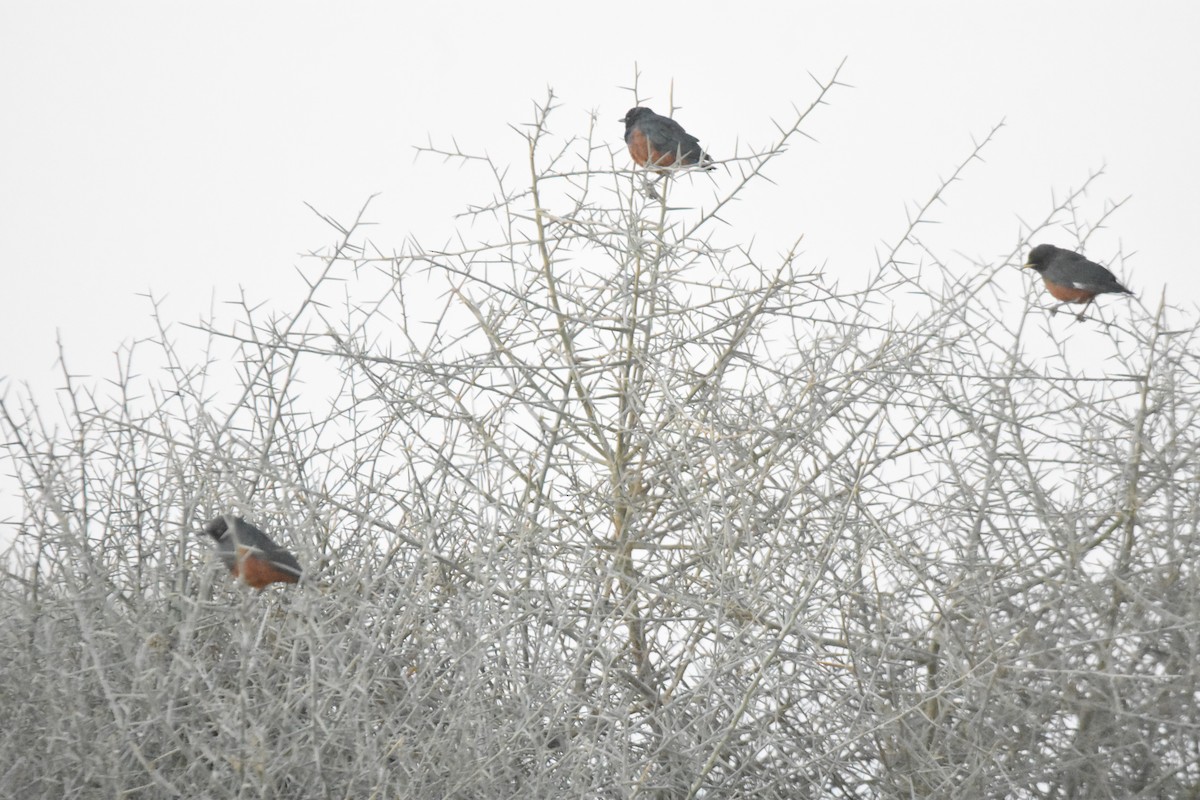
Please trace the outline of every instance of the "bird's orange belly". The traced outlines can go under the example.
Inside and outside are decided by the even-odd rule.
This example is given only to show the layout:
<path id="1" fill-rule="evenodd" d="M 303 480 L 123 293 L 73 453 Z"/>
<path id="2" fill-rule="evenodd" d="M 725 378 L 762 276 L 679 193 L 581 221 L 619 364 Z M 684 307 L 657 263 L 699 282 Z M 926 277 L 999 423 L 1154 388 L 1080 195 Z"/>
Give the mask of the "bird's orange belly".
<path id="1" fill-rule="evenodd" d="M 1072 303 L 1083 303 L 1092 300 L 1096 295 L 1096 293 L 1088 290 L 1060 285 L 1044 279 L 1045 286 L 1051 295 L 1060 301 Z"/>
<path id="2" fill-rule="evenodd" d="M 235 576 L 239 577 L 248 585 L 257 589 L 261 589 L 273 582 L 298 583 L 298 576 L 276 566 L 269 561 L 248 553 L 240 558 L 232 571 Z"/>

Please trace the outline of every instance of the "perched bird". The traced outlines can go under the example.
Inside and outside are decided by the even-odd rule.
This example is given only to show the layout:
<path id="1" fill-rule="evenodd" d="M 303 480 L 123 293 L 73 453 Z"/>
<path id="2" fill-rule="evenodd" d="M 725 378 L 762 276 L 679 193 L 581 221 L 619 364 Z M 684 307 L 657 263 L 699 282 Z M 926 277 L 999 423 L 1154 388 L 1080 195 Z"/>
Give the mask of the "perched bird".
<path id="1" fill-rule="evenodd" d="M 625 140 L 633 160 L 640 165 L 665 174 L 667 167 L 696 166 L 708 170 L 715 169 L 713 161 L 703 149 L 697 139 L 685 131 L 681 125 L 670 118 L 661 116 L 646 107 L 636 107 L 629 110 L 620 121 L 626 124 Z"/>
<path id="2" fill-rule="evenodd" d="M 290 553 L 277 545 L 260 530 L 246 522 L 243 518 L 226 514 L 209 521 L 201 530 L 216 539 L 217 554 L 233 575 L 253 587 L 260 590 L 273 582 L 298 583 L 302 570 L 300 564 Z"/>
<path id="3" fill-rule="evenodd" d="M 1024 267 L 1033 269 L 1041 275 L 1046 288 L 1052 296 L 1063 303 L 1085 303 L 1084 307 L 1076 317 L 1080 320 L 1084 319 L 1083 311 L 1099 295 L 1105 293 L 1122 293 L 1132 295 L 1131 291 L 1119 283 L 1112 272 L 1077 253 L 1048 244 L 1042 244 L 1033 248 Z"/>

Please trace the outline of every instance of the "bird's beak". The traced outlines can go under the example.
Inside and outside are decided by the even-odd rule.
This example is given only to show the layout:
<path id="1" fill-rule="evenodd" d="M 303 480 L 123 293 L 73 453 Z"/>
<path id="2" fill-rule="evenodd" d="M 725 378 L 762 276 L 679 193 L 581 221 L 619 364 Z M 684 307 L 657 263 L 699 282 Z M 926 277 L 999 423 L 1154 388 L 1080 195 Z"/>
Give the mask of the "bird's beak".
<path id="1" fill-rule="evenodd" d="M 1021 266 L 1022 269 L 1032 268 L 1035 266 L 1031 263 L 1027 263 Z"/>
<path id="2" fill-rule="evenodd" d="M 626 122 L 626 118 L 622 117 L 622 118 L 617 121 L 624 124 Z"/>

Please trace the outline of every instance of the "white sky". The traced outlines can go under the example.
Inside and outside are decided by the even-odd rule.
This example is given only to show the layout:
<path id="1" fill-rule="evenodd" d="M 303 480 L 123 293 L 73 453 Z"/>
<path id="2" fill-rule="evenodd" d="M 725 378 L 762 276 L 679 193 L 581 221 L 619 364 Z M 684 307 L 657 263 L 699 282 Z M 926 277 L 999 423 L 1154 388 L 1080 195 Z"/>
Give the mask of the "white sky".
<path id="1" fill-rule="evenodd" d="M 492 195 L 481 175 L 413 153 L 428 138 L 519 165 L 525 147 L 508 124 L 527 121 L 550 85 L 563 103 L 551 122 L 556 134 L 584 133 L 593 109 L 614 149 L 623 148 L 621 117 L 628 107 L 635 62 L 650 106 L 664 112 L 672 79 L 679 119 L 717 158 L 771 140 L 772 122 L 814 97 L 810 72 L 825 78 L 847 57 L 843 79 L 856 88 L 837 91 L 806 130 L 820 141 L 795 146 L 735 218 L 769 255 L 804 234 L 806 258 L 852 285 L 874 265 L 880 242 L 893 242 L 905 228 L 905 202 L 924 199 L 996 122 L 1008 126 L 950 195 L 937 234 L 949 251 L 989 261 L 1011 251 L 1021 235 L 1017 217 L 1038 221 L 1049 211 L 1051 190 L 1062 194 L 1102 166 L 1107 172 L 1089 196 L 1088 211 L 1097 216 L 1107 201 L 1133 196 L 1086 252 L 1102 264 L 1125 252 L 1116 272 L 1151 305 L 1166 282 L 1176 303 L 1193 309 L 1200 287 L 1191 253 L 1200 200 L 1200 2 L 817 3 L 571 3 L 43 2 L 0 0 L 0 249 L 5 313 L 0 318 L 0 392 L 13 380 L 57 387 L 55 332 L 60 330 L 74 373 L 108 377 L 119 343 L 152 333 L 146 292 L 165 298 L 164 315 L 187 323 L 243 287 L 250 298 L 287 307 L 302 288 L 294 270 L 299 254 L 331 243 L 334 235 L 302 203 L 347 221 L 374 192 L 372 241 L 399 246 L 406 234 L 440 245 L 454 229 L 453 214 Z M 1018 304 L 1036 282 L 1014 268 L 1009 299 Z M 1073 245 L 1066 232 L 1039 239 Z"/>

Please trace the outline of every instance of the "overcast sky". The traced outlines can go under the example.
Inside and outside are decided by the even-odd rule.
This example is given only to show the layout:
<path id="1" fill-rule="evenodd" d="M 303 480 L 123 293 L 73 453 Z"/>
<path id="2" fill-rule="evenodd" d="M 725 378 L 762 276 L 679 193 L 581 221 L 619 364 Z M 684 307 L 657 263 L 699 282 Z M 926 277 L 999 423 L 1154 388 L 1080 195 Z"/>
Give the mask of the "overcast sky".
<path id="1" fill-rule="evenodd" d="M 0 2 L 0 241 L 5 313 L 0 316 L 0 377 L 53 387 L 56 329 L 61 332 L 74 372 L 105 377 L 121 342 L 152 333 L 147 292 L 165 298 L 166 317 L 186 322 L 239 293 L 286 308 L 301 288 L 294 272 L 300 253 L 324 247 L 334 236 L 303 204 L 346 220 L 375 192 L 373 242 L 399 245 L 407 234 L 438 244 L 454 230 L 453 214 L 492 191 L 474 172 L 413 154 L 429 138 L 519 165 L 524 144 L 508 125 L 527 121 L 549 86 L 561 100 L 551 127 L 561 136 L 585 132 L 592 111 L 618 152 L 636 63 L 648 105 L 665 112 L 672 80 L 678 118 L 717 157 L 771 140 L 773 123 L 815 96 L 811 73 L 826 78 L 846 58 L 842 78 L 855 87 L 837 91 L 805 130 L 819 141 L 798 143 L 755 190 L 753 211 L 737 219 L 768 253 L 804 234 L 805 258 L 852 283 L 874 266 L 877 248 L 903 234 L 906 203 L 924 199 L 998 121 L 1007 125 L 949 197 L 937 236 L 964 259 L 996 259 L 1017 246 L 1023 220 L 1044 218 L 1051 200 L 1104 167 L 1085 209 L 1098 216 L 1107 201 L 1133 197 L 1086 253 L 1104 264 L 1125 253 L 1119 275 L 1150 304 L 1167 283 L 1177 304 L 1194 308 L 1200 285 L 1191 251 L 1200 210 L 1200 5 L 1194 2 L 820 3 L 477 3 Z M 1032 275 L 1014 270 L 1009 298 L 1016 304 L 1035 286 Z M 1064 230 L 1041 240 L 1073 244 Z"/>

